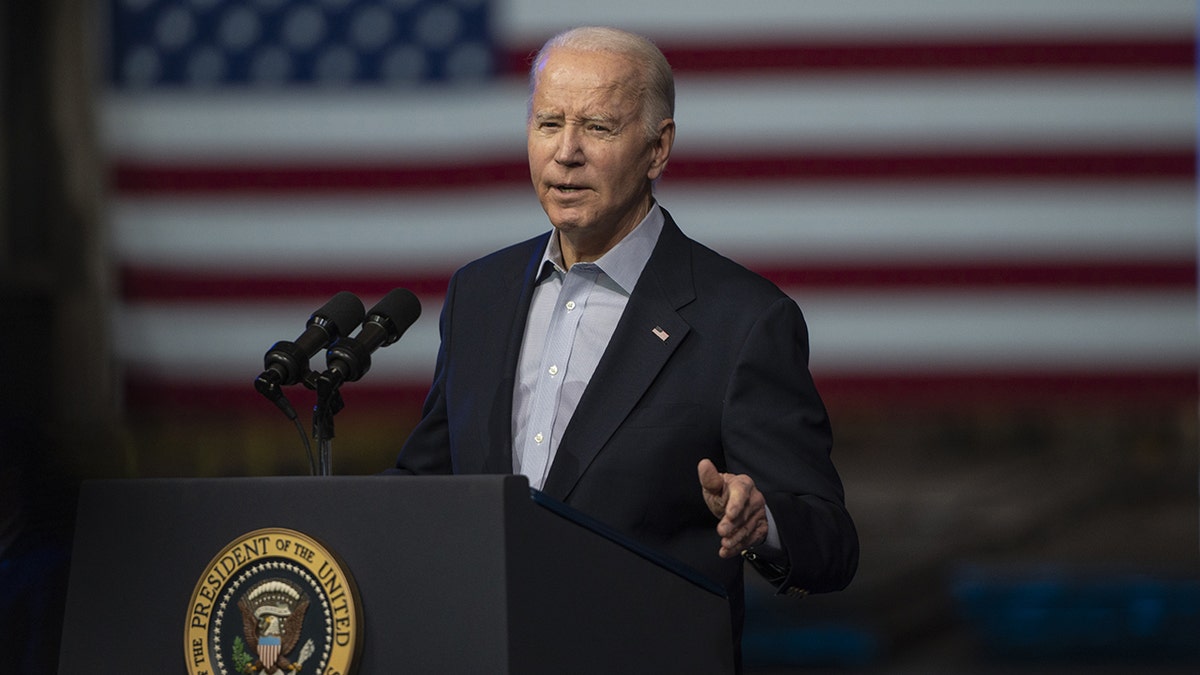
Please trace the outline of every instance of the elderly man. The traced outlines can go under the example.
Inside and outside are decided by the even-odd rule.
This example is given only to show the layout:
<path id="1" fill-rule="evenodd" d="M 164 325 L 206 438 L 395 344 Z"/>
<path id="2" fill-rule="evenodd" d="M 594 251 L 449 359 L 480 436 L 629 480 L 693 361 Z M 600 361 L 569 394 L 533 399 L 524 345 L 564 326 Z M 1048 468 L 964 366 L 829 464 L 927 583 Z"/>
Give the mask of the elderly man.
<path id="1" fill-rule="evenodd" d="M 857 565 L 858 541 L 831 458 L 828 418 L 809 374 L 807 329 L 798 305 L 768 281 L 686 237 L 654 197 L 652 188 L 667 166 L 675 137 L 673 77 L 662 52 L 641 36 L 605 28 L 582 28 L 555 37 L 544 46 L 533 64 L 527 125 L 528 155 L 533 187 L 554 229 L 469 264 L 453 275 L 441 319 L 441 344 L 434 382 L 420 421 L 398 456 L 395 472 L 414 474 L 508 472 L 526 475 L 532 486 L 689 565 L 725 586 L 732 600 L 735 645 L 741 630 L 743 556 L 784 593 L 837 591 L 849 583 Z"/>

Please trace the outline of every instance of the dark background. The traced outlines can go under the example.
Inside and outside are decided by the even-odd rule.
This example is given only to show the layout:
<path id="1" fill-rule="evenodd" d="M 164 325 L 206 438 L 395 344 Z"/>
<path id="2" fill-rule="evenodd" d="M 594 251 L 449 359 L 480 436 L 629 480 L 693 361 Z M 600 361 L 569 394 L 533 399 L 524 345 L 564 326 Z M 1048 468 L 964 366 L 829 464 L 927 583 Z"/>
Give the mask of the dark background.
<path id="1" fill-rule="evenodd" d="M 838 462 L 862 541 L 862 564 L 856 582 L 841 595 L 780 600 L 752 582 L 746 649 L 749 671 L 778 674 L 804 669 L 871 672 L 1191 672 L 1200 661 L 1200 571 L 1197 541 L 1197 396 L 1195 390 L 1136 398 L 1074 392 L 1069 395 L 893 402 L 885 406 L 831 398 Z M 0 424 L 0 654 L 19 655 L 17 672 L 51 672 L 64 593 L 76 485 L 88 478 L 299 474 L 306 470 L 296 434 L 270 407 L 212 410 L 199 406 L 127 405 L 107 323 L 117 285 L 105 238 L 106 173 L 96 138 L 89 60 L 99 51 L 85 2 L 60 1 L 6 4 L 0 14 L 3 141 L 0 168 L 0 342 L 5 363 Z M 416 417 L 416 408 L 383 411 L 366 406 L 339 416 L 339 473 L 372 473 L 388 463 Z"/>

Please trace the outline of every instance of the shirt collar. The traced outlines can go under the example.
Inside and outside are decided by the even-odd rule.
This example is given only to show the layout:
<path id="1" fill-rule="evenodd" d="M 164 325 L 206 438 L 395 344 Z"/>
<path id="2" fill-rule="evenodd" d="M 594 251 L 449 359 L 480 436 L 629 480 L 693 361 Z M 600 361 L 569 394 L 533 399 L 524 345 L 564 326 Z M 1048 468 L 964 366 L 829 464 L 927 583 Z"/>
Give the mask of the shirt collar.
<path id="1" fill-rule="evenodd" d="M 627 293 L 631 293 L 652 253 L 663 227 L 665 219 L 662 211 L 656 202 L 651 207 L 648 213 L 633 231 L 620 240 L 615 246 L 593 263 L 578 263 L 594 265 L 615 282 Z M 557 231 L 553 231 L 549 239 L 540 266 L 539 283 L 550 275 L 551 269 L 566 274 Z"/>

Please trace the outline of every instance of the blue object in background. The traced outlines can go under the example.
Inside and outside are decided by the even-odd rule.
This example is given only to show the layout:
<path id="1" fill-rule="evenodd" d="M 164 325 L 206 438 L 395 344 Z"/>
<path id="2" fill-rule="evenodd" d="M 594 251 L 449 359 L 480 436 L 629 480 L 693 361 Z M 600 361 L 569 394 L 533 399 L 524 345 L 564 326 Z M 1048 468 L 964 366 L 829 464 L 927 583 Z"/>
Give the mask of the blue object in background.
<path id="1" fill-rule="evenodd" d="M 229 0 L 111 0 L 109 6 L 111 34 L 108 69 L 110 81 L 119 89 L 203 89 L 237 87 L 356 86 L 407 86 L 426 83 L 477 82 L 491 77 L 496 71 L 496 50 L 491 32 L 490 7 L 487 0 L 325 0 L 316 3 L 293 0 L 255 0 L 246 3 Z"/>
<path id="2" fill-rule="evenodd" d="M 798 624 L 755 622 L 746 625 L 742 643 L 744 665 L 748 667 L 777 666 L 859 668 L 874 664 L 880 656 L 881 648 L 877 636 L 863 626 L 846 623 L 812 623 Z"/>
<path id="3" fill-rule="evenodd" d="M 953 584 L 954 597 L 974 637 L 991 657 L 1019 659 L 1059 659 L 1076 661 L 1129 660 L 1143 661 L 1200 659 L 1200 579 L 1122 572 L 1056 567 L 1029 569 L 1006 569 L 971 567 L 960 570 Z"/>

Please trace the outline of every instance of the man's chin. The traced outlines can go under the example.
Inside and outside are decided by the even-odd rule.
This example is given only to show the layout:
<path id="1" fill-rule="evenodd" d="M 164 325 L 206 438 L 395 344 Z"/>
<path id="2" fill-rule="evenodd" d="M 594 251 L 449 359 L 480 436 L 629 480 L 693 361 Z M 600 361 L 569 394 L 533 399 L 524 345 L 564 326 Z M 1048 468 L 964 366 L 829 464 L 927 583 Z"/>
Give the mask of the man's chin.
<path id="1" fill-rule="evenodd" d="M 561 231 L 570 231 L 579 228 L 587 222 L 586 215 L 574 209 L 566 209 L 551 207 L 544 209 L 550 221 L 555 228 Z"/>

